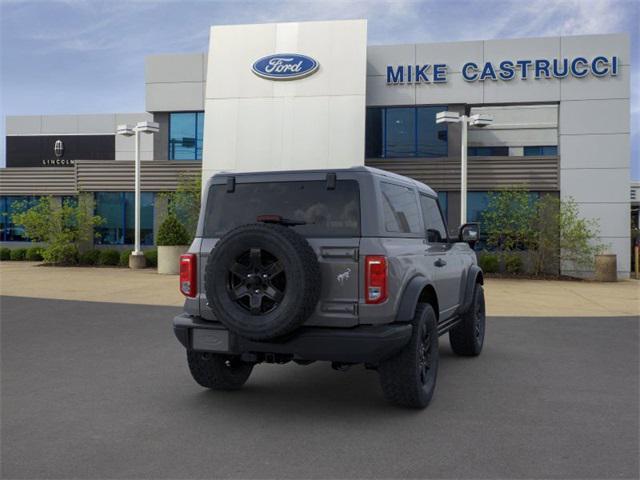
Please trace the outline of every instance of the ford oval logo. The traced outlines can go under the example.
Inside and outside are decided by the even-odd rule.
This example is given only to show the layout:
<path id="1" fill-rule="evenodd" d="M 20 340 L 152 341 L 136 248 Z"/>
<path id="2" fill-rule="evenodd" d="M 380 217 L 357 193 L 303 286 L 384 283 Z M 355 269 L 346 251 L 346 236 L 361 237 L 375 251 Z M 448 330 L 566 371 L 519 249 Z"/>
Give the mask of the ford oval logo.
<path id="1" fill-rule="evenodd" d="M 316 72 L 319 66 L 318 62 L 312 58 L 304 55 L 283 53 L 266 56 L 259 59 L 252 65 L 252 71 L 260 77 L 273 80 L 292 80 L 306 77 Z"/>

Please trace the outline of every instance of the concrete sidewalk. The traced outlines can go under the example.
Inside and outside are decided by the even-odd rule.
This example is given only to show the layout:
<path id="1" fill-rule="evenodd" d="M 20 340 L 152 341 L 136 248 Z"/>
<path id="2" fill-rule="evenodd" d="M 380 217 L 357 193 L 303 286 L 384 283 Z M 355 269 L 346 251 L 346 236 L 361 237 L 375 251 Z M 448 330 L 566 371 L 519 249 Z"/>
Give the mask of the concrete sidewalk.
<path id="1" fill-rule="evenodd" d="M 176 276 L 156 274 L 153 269 L 139 270 L 104 267 L 97 268 L 83 267 L 46 267 L 32 262 L 1 262 L 0 267 L 0 294 L 10 296 L 164 306 L 182 306 L 183 298 L 178 289 L 178 281 Z M 487 279 L 485 283 L 487 311 L 490 316 L 547 317 L 554 316 L 581 317 L 624 316 L 640 316 L 640 281 L 630 280 L 610 284 L 580 281 L 559 281 L 504 279 Z"/>

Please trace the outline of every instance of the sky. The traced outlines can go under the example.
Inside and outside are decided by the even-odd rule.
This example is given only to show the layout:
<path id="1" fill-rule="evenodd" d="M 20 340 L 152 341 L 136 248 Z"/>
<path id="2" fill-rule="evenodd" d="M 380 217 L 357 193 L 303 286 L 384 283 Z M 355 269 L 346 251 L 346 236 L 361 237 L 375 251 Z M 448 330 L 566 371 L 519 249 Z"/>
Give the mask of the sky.
<path id="1" fill-rule="evenodd" d="M 640 44 L 640 0 L 479 0 L 395 1 L 305 0 L 219 1 L 193 0 L 171 1 L 129 0 L 50 0 L 46 1 L 0 0 L 0 134 L 4 139 L 4 119 L 7 115 L 131 112 L 144 112 L 144 57 L 151 54 L 207 51 L 210 25 L 363 18 L 368 20 L 368 44 L 421 43 L 449 41 L 627 32 L 631 36 L 632 92 L 631 115 L 632 149 L 632 178 L 640 180 Z M 0 167 L 5 163 L 5 144 L 0 142 Z"/>

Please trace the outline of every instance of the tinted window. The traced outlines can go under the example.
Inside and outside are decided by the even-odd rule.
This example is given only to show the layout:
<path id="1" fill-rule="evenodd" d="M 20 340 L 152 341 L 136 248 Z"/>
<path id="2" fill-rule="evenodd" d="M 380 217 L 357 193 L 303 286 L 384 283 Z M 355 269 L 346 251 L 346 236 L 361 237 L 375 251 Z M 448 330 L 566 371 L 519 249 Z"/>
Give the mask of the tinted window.
<path id="1" fill-rule="evenodd" d="M 417 107 L 417 120 L 418 124 L 417 135 L 417 149 L 416 156 L 421 157 L 448 157 L 447 123 L 436 124 L 436 114 L 447 109 L 440 107 Z"/>
<path id="2" fill-rule="evenodd" d="M 505 146 L 495 146 L 491 147 L 468 147 L 468 156 L 509 156 L 509 148 Z"/>
<path id="3" fill-rule="evenodd" d="M 415 120 L 415 110 L 412 106 L 411 108 L 397 108 L 387 109 L 386 114 L 386 156 L 391 157 L 402 157 L 415 156 L 416 129 Z"/>
<path id="4" fill-rule="evenodd" d="M 557 156 L 557 146 L 525 146 L 523 149 L 524 156 Z"/>
<path id="5" fill-rule="evenodd" d="M 134 244 L 134 235 L 135 203 L 134 192 L 95 192 L 95 214 L 103 218 L 103 223 L 95 229 L 99 235 L 94 243 L 111 245 Z M 153 192 L 141 192 L 141 244 L 146 245 L 153 245 L 154 196 Z"/>
<path id="6" fill-rule="evenodd" d="M 415 192 L 410 188 L 393 184 L 382 182 L 381 187 L 385 227 L 387 232 L 408 233 L 421 233 L 420 213 L 417 203 Z"/>
<path id="7" fill-rule="evenodd" d="M 433 198 L 421 194 L 420 199 L 425 227 L 427 240 L 432 243 L 445 242 L 447 241 L 447 237 L 445 225 L 437 201 Z"/>
<path id="8" fill-rule="evenodd" d="M 360 236 L 360 216 L 359 187 L 355 180 L 338 180 L 334 190 L 329 190 L 325 181 L 251 183 L 245 184 L 237 183 L 234 192 L 227 192 L 227 185 L 214 185 L 210 188 L 205 215 L 205 237 L 218 237 L 231 229 L 241 225 L 255 223 L 260 215 L 277 215 L 285 219 L 306 222 L 306 224 L 290 227 L 306 237 L 340 237 Z"/>
<path id="9" fill-rule="evenodd" d="M 179 113 L 170 113 L 169 118 L 169 151 L 168 155 L 170 160 L 198 160 L 202 158 L 203 125 L 204 119 L 204 112 L 181 112 Z"/>

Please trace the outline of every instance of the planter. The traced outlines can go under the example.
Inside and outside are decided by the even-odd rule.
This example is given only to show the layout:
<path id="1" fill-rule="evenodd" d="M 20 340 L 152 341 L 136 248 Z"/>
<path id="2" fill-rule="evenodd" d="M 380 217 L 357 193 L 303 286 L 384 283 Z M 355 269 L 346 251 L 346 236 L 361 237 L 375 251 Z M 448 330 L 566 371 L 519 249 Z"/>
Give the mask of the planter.
<path id="1" fill-rule="evenodd" d="M 157 270 L 159 274 L 172 274 L 176 275 L 179 274 L 179 259 L 180 255 L 186 252 L 188 248 L 188 245 L 181 245 L 179 246 L 158 246 L 158 255 Z"/>
<path id="2" fill-rule="evenodd" d="M 595 280 L 602 282 L 613 282 L 617 281 L 617 259 L 615 254 L 601 254 L 595 256 Z"/>

